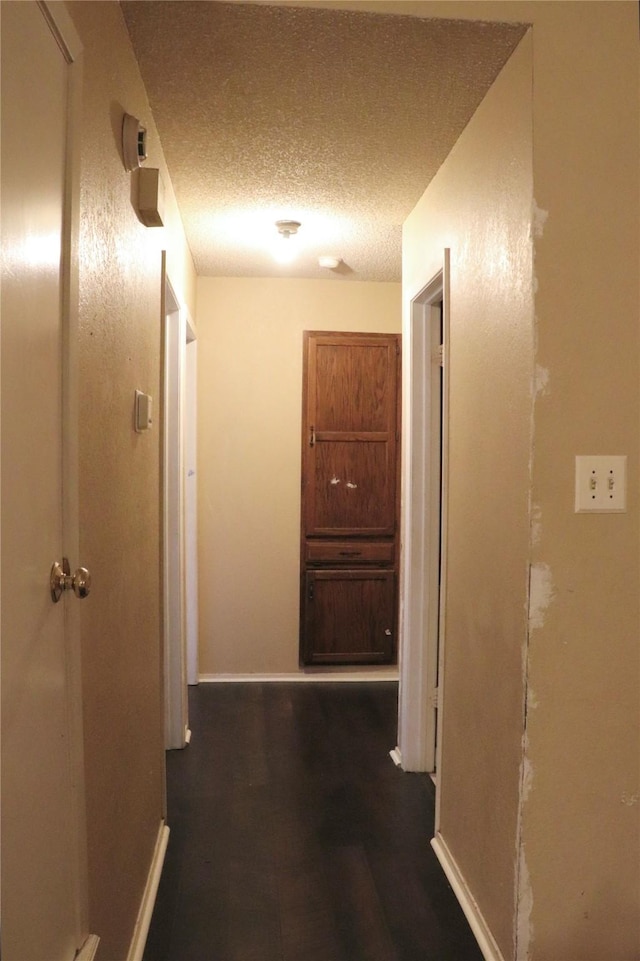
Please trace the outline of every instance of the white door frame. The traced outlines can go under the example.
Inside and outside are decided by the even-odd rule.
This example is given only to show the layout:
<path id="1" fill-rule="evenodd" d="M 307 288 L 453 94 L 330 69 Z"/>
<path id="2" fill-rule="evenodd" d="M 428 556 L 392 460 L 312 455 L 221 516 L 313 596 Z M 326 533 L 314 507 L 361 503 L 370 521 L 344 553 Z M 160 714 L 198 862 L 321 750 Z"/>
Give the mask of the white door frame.
<path id="1" fill-rule="evenodd" d="M 436 768 L 436 709 L 442 711 L 442 670 L 444 643 L 444 605 L 441 601 L 445 591 L 447 456 L 449 288 L 449 251 L 445 249 L 443 267 L 411 301 L 408 332 L 404 336 L 405 370 L 404 407 L 401 590 L 401 623 L 398 752 L 404 770 L 433 772 Z M 440 391 L 440 322 L 443 341 L 442 398 Z M 442 301 L 442 317 L 438 306 Z"/>
<path id="2" fill-rule="evenodd" d="M 199 679 L 198 662 L 198 574 L 197 551 L 197 334 L 191 318 L 187 316 L 185 360 L 185 422 L 184 426 L 185 442 L 185 570 L 186 640 L 187 682 L 190 686 L 197 684 Z"/>
<path id="3" fill-rule="evenodd" d="M 164 651 L 165 749 L 183 748 L 187 741 L 188 719 L 185 632 L 184 468 L 184 359 L 186 339 L 186 311 L 181 308 L 173 287 L 166 273 L 166 260 L 163 253 L 162 273 L 163 277 L 163 386 L 162 409 L 162 560 L 163 582 L 162 605 L 163 645 Z"/>

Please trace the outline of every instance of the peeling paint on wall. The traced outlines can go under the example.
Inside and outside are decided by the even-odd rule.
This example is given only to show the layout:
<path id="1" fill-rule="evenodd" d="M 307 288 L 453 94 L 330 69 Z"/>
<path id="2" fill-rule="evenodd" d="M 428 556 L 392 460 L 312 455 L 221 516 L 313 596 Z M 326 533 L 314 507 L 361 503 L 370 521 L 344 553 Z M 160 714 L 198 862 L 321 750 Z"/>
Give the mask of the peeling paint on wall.
<path id="1" fill-rule="evenodd" d="M 626 805 L 630 807 L 636 805 L 640 800 L 640 794 L 637 793 L 630 795 L 626 792 L 624 792 L 621 798 L 621 802 Z"/>
<path id="2" fill-rule="evenodd" d="M 522 767 L 521 798 L 521 803 L 524 804 L 527 800 L 529 796 L 533 782 L 533 767 L 529 757 L 525 754 L 523 758 Z"/>
<path id="3" fill-rule="evenodd" d="M 541 238 L 550 212 L 539 207 L 534 198 L 532 206 L 532 222 L 533 236 L 536 238 Z"/>
<path id="4" fill-rule="evenodd" d="M 531 240 L 533 241 L 542 238 L 549 213 L 538 206 L 534 198 L 532 205 L 531 218 Z M 538 294 L 539 284 L 538 278 L 534 270 L 532 281 L 533 295 Z M 535 263 L 535 248 L 533 254 L 533 259 Z"/>
<path id="5" fill-rule="evenodd" d="M 535 396 L 548 394 L 550 389 L 549 387 L 550 373 L 548 369 L 536 363 L 534 385 Z"/>
<path id="6" fill-rule="evenodd" d="M 532 546 L 536 546 L 540 543 L 542 532 L 542 512 L 539 505 L 534 504 L 531 508 L 531 542 Z"/>
<path id="7" fill-rule="evenodd" d="M 527 961 L 530 957 L 530 950 L 533 940 L 533 928 L 531 920 L 533 905 L 533 894 L 523 844 L 520 844 L 518 864 L 517 920 L 516 937 L 516 961 Z"/>
<path id="8" fill-rule="evenodd" d="M 516 848 L 516 911 L 514 936 L 515 944 L 514 961 L 530 961 L 533 942 L 533 892 L 525 854 L 525 846 L 523 842 L 523 826 L 524 810 L 531 793 L 534 781 L 534 768 L 529 756 L 528 727 L 529 712 L 537 709 L 538 701 L 534 691 L 527 683 L 526 654 L 524 671 L 526 691 L 525 700 L 524 731 L 522 738 L 522 758 L 520 770 L 520 791 Z M 529 636 L 533 630 L 543 627 L 546 613 L 555 596 L 551 571 L 548 563 L 531 564 L 529 591 Z M 531 505 L 531 526 L 533 543 L 540 539 L 541 511 L 538 505 Z"/>
<path id="9" fill-rule="evenodd" d="M 555 596 L 551 570 L 547 563 L 538 563 L 531 566 L 530 573 L 529 618 L 529 632 L 542 628 L 544 624 L 546 613 Z"/>
<path id="10" fill-rule="evenodd" d="M 525 728 L 522 739 L 522 759 L 520 773 L 520 801 L 518 815 L 518 822 L 516 848 L 516 889 L 515 894 L 516 906 L 515 929 L 514 934 L 515 942 L 514 961 L 529 961 L 532 940 L 533 928 L 531 919 L 533 907 L 533 896 L 529 873 L 526 861 L 522 836 L 522 824 L 524 807 L 532 789 L 534 773 L 533 767 L 528 755 L 528 736 Z"/>

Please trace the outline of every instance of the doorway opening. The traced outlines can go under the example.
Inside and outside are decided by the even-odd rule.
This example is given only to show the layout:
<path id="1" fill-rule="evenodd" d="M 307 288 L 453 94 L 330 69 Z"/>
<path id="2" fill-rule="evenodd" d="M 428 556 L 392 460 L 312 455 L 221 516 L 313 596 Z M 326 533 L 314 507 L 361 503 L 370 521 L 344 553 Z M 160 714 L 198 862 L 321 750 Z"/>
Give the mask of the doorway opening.
<path id="1" fill-rule="evenodd" d="M 435 773 L 437 766 L 437 719 L 442 707 L 442 667 L 444 636 L 444 611 L 446 527 L 447 371 L 449 253 L 446 249 L 443 267 L 411 302 L 406 348 L 408 358 L 403 411 L 406 427 L 404 449 L 404 501 L 402 506 L 403 554 L 402 579 L 402 627 L 397 758 L 405 770 Z"/>
<path id="2" fill-rule="evenodd" d="M 162 580 L 165 716 L 165 748 L 171 749 L 183 748 L 189 740 L 187 683 L 197 683 L 197 592 L 195 456 L 196 424 L 196 332 L 187 311 L 181 307 L 167 273 L 163 254 L 163 385 L 162 410 Z"/>

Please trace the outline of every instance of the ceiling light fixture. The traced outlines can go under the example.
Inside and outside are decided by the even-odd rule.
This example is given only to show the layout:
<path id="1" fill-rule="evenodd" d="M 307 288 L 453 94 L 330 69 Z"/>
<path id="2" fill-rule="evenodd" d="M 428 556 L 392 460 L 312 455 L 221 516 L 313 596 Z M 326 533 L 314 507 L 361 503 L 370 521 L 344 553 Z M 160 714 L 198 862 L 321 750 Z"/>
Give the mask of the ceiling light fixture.
<path id="1" fill-rule="evenodd" d="M 275 223 L 280 239 L 274 249 L 274 255 L 277 261 L 284 264 L 289 263 L 293 260 L 296 254 L 296 245 L 291 243 L 291 238 L 296 236 L 301 225 L 300 222 L 292 220 L 279 220 Z"/>

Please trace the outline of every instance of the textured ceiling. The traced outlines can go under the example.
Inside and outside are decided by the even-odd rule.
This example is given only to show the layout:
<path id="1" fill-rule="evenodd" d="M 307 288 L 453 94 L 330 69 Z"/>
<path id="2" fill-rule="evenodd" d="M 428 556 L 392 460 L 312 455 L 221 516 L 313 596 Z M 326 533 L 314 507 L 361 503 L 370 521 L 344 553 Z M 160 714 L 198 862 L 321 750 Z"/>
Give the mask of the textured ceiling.
<path id="1" fill-rule="evenodd" d="M 334 9 L 196 0 L 145 0 L 121 3 L 152 108 L 198 273 L 211 276 L 287 276 L 399 281 L 401 271 L 401 225 L 436 172 L 524 32 L 524 26 L 382 15 Z M 286 268 L 276 263 L 269 248 L 278 237 L 274 222 L 285 218 L 300 221 L 298 258 Z M 336 271 L 319 268 L 318 255 L 333 255 L 343 261 Z"/>

